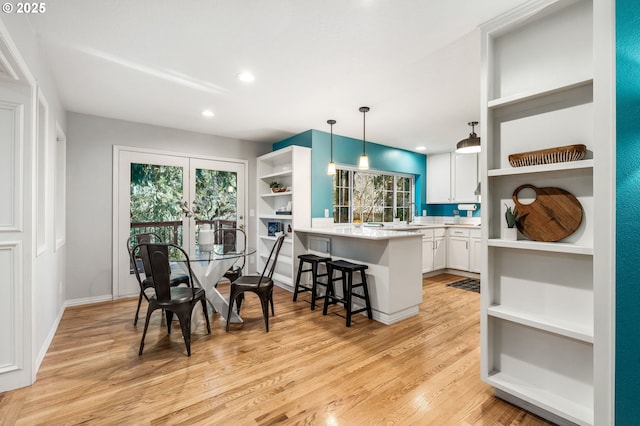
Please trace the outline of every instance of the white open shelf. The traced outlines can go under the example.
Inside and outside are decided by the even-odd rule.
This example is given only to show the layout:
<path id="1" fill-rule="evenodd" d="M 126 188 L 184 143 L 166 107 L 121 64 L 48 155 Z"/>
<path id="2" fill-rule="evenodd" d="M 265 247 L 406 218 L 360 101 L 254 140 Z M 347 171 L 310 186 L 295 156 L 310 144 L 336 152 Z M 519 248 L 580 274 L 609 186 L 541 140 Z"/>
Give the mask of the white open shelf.
<path id="1" fill-rule="evenodd" d="M 292 219 L 292 215 L 287 215 L 267 214 L 262 214 L 258 216 L 261 219 L 275 219 L 286 220 L 290 220 Z"/>
<path id="2" fill-rule="evenodd" d="M 593 343 L 593 323 L 590 328 L 582 324 L 569 323 L 556 318 L 552 318 L 534 314 L 524 313 L 520 310 L 515 310 L 499 305 L 494 305 L 488 308 L 487 312 L 490 316 L 514 322 L 523 325 L 547 331 L 589 343 Z"/>
<path id="3" fill-rule="evenodd" d="M 491 100 L 487 103 L 489 109 L 494 109 L 532 100 L 543 97 L 559 93 L 581 87 L 591 85 L 593 84 L 593 79 L 589 78 L 575 82 L 534 90 L 525 91 L 515 94 Z"/>
<path id="4" fill-rule="evenodd" d="M 288 170 L 283 170 L 263 175 L 259 178 L 264 180 L 269 179 L 280 177 L 284 177 L 291 176 L 292 174 L 292 170 L 290 169 L 286 169 Z"/>
<path id="5" fill-rule="evenodd" d="M 519 380 L 504 373 L 494 371 L 489 376 L 486 381 L 493 386 L 506 392 L 520 399 L 534 403 L 544 410 L 567 419 L 577 424 L 584 425 L 591 425 L 594 423 L 593 412 L 593 407 L 581 405 L 573 401 L 569 400 L 558 394 L 550 392 L 538 387 L 528 385 L 527 383 Z"/>
<path id="6" fill-rule="evenodd" d="M 527 250 L 533 250 L 551 252 L 574 254 L 588 255 L 592 256 L 594 252 L 593 247 L 589 247 L 570 243 L 554 242 L 543 242 L 527 240 L 518 240 L 514 241 L 495 238 L 490 238 L 488 241 L 488 247 L 494 247 L 509 248 Z"/>
<path id="7" fill-rule="evenodd" d="M 273 192 L 268 193 L 264 193 L 259 196 L 263 197 L 273 197 L 286 195 L 290 195 L 293 193 L 289 190 L 287 190 L 287 191 L 275 193 Z"/>
<path id="8" fill-rule="evenodd" d="M 490 177 L 515 175 L 539 173 L 558 171 L 561 171 L 593 168 L 595 160 L 591 159 L 584 160 L 541 165 L 520 167 L 495 169 L 489 170 L 487 175 Z"/>

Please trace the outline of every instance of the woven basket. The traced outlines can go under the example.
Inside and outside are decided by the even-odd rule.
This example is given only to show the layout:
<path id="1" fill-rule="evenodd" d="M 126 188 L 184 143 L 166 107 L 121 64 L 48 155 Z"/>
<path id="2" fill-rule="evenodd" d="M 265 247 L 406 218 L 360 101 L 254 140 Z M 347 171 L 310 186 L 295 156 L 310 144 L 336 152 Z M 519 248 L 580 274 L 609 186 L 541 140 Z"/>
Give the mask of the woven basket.
<path id="1" fill-rule="evenodd" d="M 508 159 L 512 167 L 518 167 L 538 165 L 582 160 L 585 156 L 586 152 L 586 146 L 582 144 L 578 144 L 576 145 L 572 145 L 552 148 L 509 155 Z"/>

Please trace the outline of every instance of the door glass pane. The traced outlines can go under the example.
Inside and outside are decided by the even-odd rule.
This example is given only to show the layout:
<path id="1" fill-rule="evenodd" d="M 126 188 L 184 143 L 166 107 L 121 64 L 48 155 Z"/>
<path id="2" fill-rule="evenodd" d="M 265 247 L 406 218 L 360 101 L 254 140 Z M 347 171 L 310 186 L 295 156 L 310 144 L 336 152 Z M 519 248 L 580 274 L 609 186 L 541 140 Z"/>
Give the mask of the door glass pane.
<path id="1" fill-rule="evenodd" d="M 200 243 L 200 229 L 236 228 L 238 215 L 237 206 L 237 173 L 230 171 L 213 170 L 197 168 L 195 172 L 196 179 L 195 186 L 195 195 L 194 206 L 196 229 L 196 244 Z M 228 251 L 236 248 L 234 247 L 224 247 Z M 223 244 L 219 240 L 216 244 Z"/>
<path id="2" fill-rule="evenodd" d="M 183 198 L 183 167 L 146 164 L 131 163 L 130 200 L 130 235 L 145 232 L 153 232 L 159 235 L 162 240 L 180 245 L 182 241 L 182 212 L 180 205 Z"/>

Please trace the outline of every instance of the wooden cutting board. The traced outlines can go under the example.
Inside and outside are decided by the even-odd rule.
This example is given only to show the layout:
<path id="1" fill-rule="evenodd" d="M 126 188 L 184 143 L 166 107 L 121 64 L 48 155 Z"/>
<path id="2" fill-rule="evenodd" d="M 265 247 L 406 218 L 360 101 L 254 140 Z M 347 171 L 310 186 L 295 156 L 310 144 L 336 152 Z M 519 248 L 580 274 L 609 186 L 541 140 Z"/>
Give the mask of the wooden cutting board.
<path id="1" fill-rule="evenodd" d="M 575 232 L 582 222 L 583 210 L 581 205 L 574 195 L 562 189 L 553 187 L 539 188 L 529 184 L 519 186 L 514 192 L 512 198 L 515 204 L 515 208 L 520 217 L 516 225 L 520 232 L 528 238 L 535 241 L 554 242 L 565 238 Z M 517 196 L 520 191 L 527 188 L 532 189 L 536 194 L 535 200 L 529 204 L 523 204 L 519 202 Z"/>

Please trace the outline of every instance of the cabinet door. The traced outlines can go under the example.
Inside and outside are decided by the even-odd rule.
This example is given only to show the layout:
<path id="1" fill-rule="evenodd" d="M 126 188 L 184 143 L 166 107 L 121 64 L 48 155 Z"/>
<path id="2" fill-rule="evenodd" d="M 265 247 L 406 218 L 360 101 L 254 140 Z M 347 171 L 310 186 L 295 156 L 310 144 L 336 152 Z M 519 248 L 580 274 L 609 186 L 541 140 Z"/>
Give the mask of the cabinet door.
<path id="1" fill-rule="evenodd" d="M 436 237 L 433 241 L 433 270 L 438 270 L 447 268 L 447 241 L 445 237 Z"/>
<path id="2" fill-rule="evenodd" d="M 449 237 L 448 244 L 448 268 L 457 269 L 467 271 L 469 270 L 469 238 Z"/>
<path id="3" fill-rule="evenodd" d="M 451 154 L 448 153 L 429 155 L 427 158 L 427 195 L 428 203 L 451 203 Z"/>
<path id="4" fill-rule="evenodd" d="M 434 270 L 434 243 L 433 238 L 422 238 L 422 261 L 423 273 L 429 272 Z"/>
<path id="5" fill-rule="evenodd" d="M 481 263 L 481 239 L 477 238 L 471 238 L 470 243 L 470 251 L 469 256 L 470 268 L 470 272 L 480 273 Z"/>
<path id="6" fill-rule="evenodd" d="M 478 184 L 478 154 L 454 154 L 454 174 L 452 196 L 452 201 L 457 203 L 466 202 L 477 202 L 477 197 L 474 192 Z"/>

